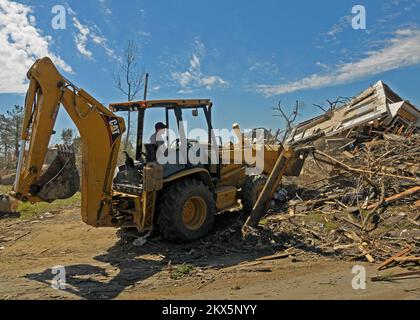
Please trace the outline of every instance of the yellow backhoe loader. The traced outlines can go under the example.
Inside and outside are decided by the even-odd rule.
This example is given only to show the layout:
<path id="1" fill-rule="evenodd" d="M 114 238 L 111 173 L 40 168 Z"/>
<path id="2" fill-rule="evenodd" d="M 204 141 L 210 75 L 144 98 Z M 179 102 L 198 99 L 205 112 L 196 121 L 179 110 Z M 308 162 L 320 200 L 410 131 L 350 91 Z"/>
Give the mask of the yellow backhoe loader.
<path id="1" fill-rule="evenodd" d="M 206 99 L 188 100 L 161 100 L 115 103 L 106 108 L 92 96 L 62 76 L 48 57 L 36 61 L 28 72 L 29 88 L 26 97 L 21 137 L 21 150 L 18 162 L 16 180 L 10 195 L 23 202 L 48 202 L 71 197 L 80 189 L 82 198 L 81 215 L 84 222 L 94 227 L 109 227 L 132 228 L 143 234 L 156 228 L 167 238 L 182 241 L 194 240 L 207 234 L 213 226 L 215 213 L 236 207 L 240 198 L 246 211 L 250 211 L 264 188 L 265 182 L 281 156 L 286 156 L 291 161 L 281 162 L 281 175 L 299 175 L 305 155 L 295 153 L 291 150 L 285 151 L 280 143 L 263 145 L 264 164 L 262 173 L 258 175 L 247 175 L 247 169 L 256 164 L 251 161 L 232 161 L 238 150 L 231 144 L 227 146 L 215 142 L 211 118 L 212 102 Z M 56 146 L 57 157 L 47 169 L 43 165 L 60 105 L 63 106 L 79 131 L 82 142 L 82 158 L 81 179 L 76 166 L 74 153 L 70 148 Z M 176 162 L 161 165 L 156 158 L 157 146 L 143 141 L 145 114 L 150 109 L 160 109 L 165 112 L 165 128 L 176 130 L 180 137 L 171 142 L 167 141 L 175 152 Z M 206 146 L 211 153 L 212 148 L 223 152 L 218 153 L 218 158 L 193 164 L 189 159 L 180 162 L 180 149 L 189 150 L 201 142 L 186 139 L 183 118 L 186 112 L 196 117 L 202 112 L 208 134 Z M 138 116 L 136 149 L 135 156 L 126 155 L 125 165 L 116 166 L 122 137 L 125 130 L 124 119 L 113 112 L 136 111 Z M 253 146 L 245 146 L 239 127 L 235 126 L 240 146 L 239 151 L 243 153 L 247 150 L 256 155 L 258 150 Z M 278 177 L 272 181 L 280 183 Z"/>

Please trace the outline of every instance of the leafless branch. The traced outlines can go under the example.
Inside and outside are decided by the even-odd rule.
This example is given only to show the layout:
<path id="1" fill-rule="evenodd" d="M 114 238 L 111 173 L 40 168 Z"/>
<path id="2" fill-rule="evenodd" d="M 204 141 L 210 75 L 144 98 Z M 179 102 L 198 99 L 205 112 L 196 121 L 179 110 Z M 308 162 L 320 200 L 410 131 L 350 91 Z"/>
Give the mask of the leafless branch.
<path id="1" fill-rule="evenodd" d="M 288 132 L 290 132 L 297 117 L 299 112 L 299 108 L 303 106 L 302 102 L 296 101 L 291 113 L 289 115 L 284 111 L 280 101 L 279 100 L 277 107 L 272 109 L 274 110 L 280 113 L 281 114 L 276 114 L 273 116 L 278 116 L 283 118 L 285 122 L 286 126 L 286 128 L 284 131 L 284 133 L 282 141 L 284 142 Z"/>
<path id="2" fill-rule="evenodd" d="M 320 109 L 324 112 L 328 112 L 327 111 L 323 106 L 317 104 L 313 104 L 314 106 L 319 108 Z"/>
<path id="3" fill-rule="evenodd" d="M 318 104 L 314 104 L 312 105 L 320 109 L 324 112 L 332 111 L 338 108 L 347 103 L 351 100 L 350 98 L 346 97 L 339 96 L 334 100 L 327 99 L 326 102 L 328 105 L 326 108 L 325 106 Z"/>
<path id="4" fill-rule="evenodd" d="M 139 49 L 137 45 L 134 41 L 129 41 L 124 53 L 123 61 L 119 68 L 118 72 L 114 76 L 114 84 L 117 89 L 126 96 L 127 101 L 131 101 L 135 99 L 139 93 L 143 86 L 144 82 L 144 75 L 145 73 L 144 68 L 138 68 Z M 128 120 L 126 138 L 125 145 L 124 149 L 126 150 L 128 145 L 130 135 L 131 121 L 131 114 L 128 110 Z"/>

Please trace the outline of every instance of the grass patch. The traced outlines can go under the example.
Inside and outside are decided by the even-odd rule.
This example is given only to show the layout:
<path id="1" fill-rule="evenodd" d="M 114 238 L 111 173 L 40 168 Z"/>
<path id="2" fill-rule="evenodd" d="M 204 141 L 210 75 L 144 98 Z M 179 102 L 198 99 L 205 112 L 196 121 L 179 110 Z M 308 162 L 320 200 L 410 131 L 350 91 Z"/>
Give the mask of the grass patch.
<path id="1" fill-rule="evenodd" d="M 259 223 L 260 225 L 265 226 L 269 223 L 269 220 L 266 218 L 262 219 L 261 219 Z"/>
<path id="2" fill-rule="evenodd" d="M 0 194 L 7 194 L 11 191 L 12 187 L 13 186 L 8 186 L 0 185 Z"/>
<path id="3" fill-rule="evenodd" d="M 59 211 L 65 209 L 71 209 L 80 206 L 81 200 L 81 195 L 78 191 L 74 196 L 68 199 L 61 200 L 57 200 L 51 203 L 38 203 L 34 204 L 26 203 L 20 203 L 18 210 L 21 214 L 21 219 L 26 219 L 38 214 L 46 212 L 52 212 Z"/>
<path id="4" fill-rule="evenodd" d="M 332 221 L 331 215 L 322 213 L 323 212 L 314 211 L 314 213 L 308 215 L 303 218 L 304 223 L 315 223 L 322 224 L 325 231 L 329 232 L 337 228 L 338 226 L 336 222 Z"/>
<path id="5" fill-rule="evenodd" d="M 79 207 L 81 202 L 81 193 L 77 192 L 75 195 L 68 199 L 61 200 L 57 200 L 51 203 L 46 203 L 42 202 L 34 204 L 29 203 L 25 203 L 19 202 L 18 210 L 21 215 L 20 219 L 27 219 L 39 214 L 47 212 L 54 212 L 59 211 L 65 209 L 69 209 Z M 8 194 L 12 188 L 11 186 L 0 186 L 0 194 Z"/>
<path id="6" fill-rule="evenodd" d="M 171 271 L 170 278 L 174 280 L 176 280 L 188 275 L 191 273 L 195 270 L 195 267 L 189 264 L 184 264 L 180 265 Z"/>

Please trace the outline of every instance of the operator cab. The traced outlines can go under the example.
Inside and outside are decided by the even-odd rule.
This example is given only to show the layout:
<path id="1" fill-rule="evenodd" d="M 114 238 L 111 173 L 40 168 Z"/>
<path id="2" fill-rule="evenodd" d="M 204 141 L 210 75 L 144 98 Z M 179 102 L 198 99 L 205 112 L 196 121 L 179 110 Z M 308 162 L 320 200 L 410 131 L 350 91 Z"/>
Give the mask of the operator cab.
<path id="1" fill-rule="evenodd" d="M 215 141 L 212 130 L 211 113 L 212 103 L 209 99 L 188 100 L 153 100 L 110 104 L 109 109 L 114 112 L 125 112 L 129 111 L 137 113 L 137 130 L 135 146 L 135 156 L 132 157 L 125 151 L 126 160 L 125 165 L 118 167 L 119 171 L 114 181 L 114 188 L 127 192 L 123 186 L 132 186 L 141 189 L 142 177 L 142 170 L 147 163 L 160 163 L 163 167 L 163 179 L 181 171 L 195 167 L 204 167 L 214 179 L 220 177 L 220 161 L 216 164 L 211 164 L 210 158 L 212 145 L 210 141 Z M 154 126 L 160 123 L 165 127 L 165 134 L 161 135 L 163 140 L 159 145 L 150 141 L 150 132 L 145 132 L 148 126 Z M 200 129 L 206 136 L 200 135 L 201 139 L 197 139 L 189 136 L 187 130 Z M 161 109 L 159 119 L 152 121 L 148 118 L 147 114 Z M 195 118 L 201 121 L 201 128 L 191 127 L 189 120 Z"/>

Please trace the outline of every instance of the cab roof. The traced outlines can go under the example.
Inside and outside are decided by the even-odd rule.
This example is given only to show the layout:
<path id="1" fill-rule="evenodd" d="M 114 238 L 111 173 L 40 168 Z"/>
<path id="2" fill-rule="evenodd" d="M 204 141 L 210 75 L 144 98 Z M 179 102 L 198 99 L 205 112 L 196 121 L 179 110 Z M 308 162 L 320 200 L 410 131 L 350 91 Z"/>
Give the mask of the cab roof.
<path id="1" fill-rule="evenodd" d="M 154 100 L 138 101 L 134 101 L 118 103 L 112 103 L 109 105 L 109 109 L 114 112 L 125 111 L 137 111 L 141 109 L 156 108 L 172 108 L 176 107 L 187 108 L 210 107 L 213 105 L 210 99 L 176 99 L 174 100 Z"/>

